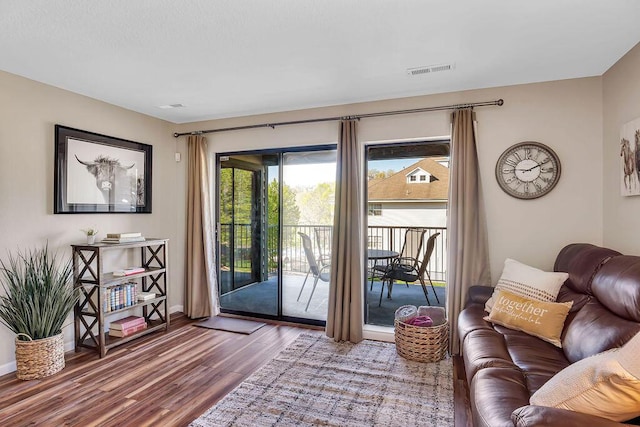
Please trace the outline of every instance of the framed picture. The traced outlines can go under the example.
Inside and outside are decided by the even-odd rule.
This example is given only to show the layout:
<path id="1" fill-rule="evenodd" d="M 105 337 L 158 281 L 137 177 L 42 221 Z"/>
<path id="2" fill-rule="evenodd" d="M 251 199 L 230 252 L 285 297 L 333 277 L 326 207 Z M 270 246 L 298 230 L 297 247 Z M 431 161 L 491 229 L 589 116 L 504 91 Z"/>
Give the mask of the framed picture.
<path id="1" fill-rule="evenodd" d="M 152 201 L 151 187 L 152 171 L 152 146 L 135 142 L 58 125 L 55 125 L 55 151 L 54 214 L 79 213 L 151 213 Z"/>
<path id="2" fill-rule="evenodd" d="M 622 196 L 631 196 L 640 195 L 640 117 L 621 126 L 620 139 L 620 151 L 619 155 L 620 161 L 620 187 Z"/>

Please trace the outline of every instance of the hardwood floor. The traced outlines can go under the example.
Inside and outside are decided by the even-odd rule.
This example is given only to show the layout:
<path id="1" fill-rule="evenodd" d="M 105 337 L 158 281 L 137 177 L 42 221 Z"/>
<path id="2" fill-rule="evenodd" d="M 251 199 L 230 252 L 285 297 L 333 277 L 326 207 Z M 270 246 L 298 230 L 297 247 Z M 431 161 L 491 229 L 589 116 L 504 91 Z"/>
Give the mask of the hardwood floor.
<path id="1" fill-rule="evenodd" d="M 186 426 L 289 344 L 306 329 L 284 324 L 269 324 L 250 335 L 245 335 L 188 326 L 194 322 L 180 314 L 172 316 L 172 323 L 169 332 L 151 334 L 110 351 L 105 358 L 99 359 L 95 353 L 87 350 L 66 353 L 66 368 L 60 373 L 42 380 L 19 381 L 13 373 L 0 377 L 0 426 Z M 466 426 L 464 402 L 460 402 L 465 391 L 459 391 L 459 382 L 454 379 L 456 390 L 456 426 Z"/>

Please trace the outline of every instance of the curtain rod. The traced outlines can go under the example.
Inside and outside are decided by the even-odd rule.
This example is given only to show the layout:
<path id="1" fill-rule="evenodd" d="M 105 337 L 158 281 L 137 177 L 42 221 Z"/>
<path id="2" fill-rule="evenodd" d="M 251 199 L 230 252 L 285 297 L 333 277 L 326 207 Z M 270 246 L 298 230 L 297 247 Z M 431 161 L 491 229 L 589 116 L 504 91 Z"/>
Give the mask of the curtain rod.
<path id="1" fill-rule="evenodd" d="M 342 116 L 291 121 L 283 122 L 269 123 L 214 129 L 178 133 L 174 133 L 174 138 L 187 135 L 195 135 L 240 130 L 260 128 L 292 125 L 310 123 L 333 121 L 337 121 L 347 119 L 357 119 L 404 114 L 456 109 L 490 106 L 502 106 L 504 103 L 503 98 L 493 101 L 459 104 L 412 109 L 363 114 L 347 116 Z"/>

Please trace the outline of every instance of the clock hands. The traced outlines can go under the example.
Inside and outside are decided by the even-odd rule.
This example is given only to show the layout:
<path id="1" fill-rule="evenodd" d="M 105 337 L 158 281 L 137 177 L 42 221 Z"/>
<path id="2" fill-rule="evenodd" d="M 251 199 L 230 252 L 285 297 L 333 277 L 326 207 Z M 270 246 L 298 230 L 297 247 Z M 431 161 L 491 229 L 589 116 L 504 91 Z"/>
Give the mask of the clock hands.
<path id="1" fill-rule="evenodd" d="M 547 163 L 551 160 L 549 159 L 548 159 L 543 162 L 532 167 L 527 169 L 523 169 L 513 168 L 517 171 L 525 172 L 529 172 L 536 168 L 538 168 Z"/>
<path id="2" fill-rule="evenodd" d="M 527 172 L 531 171 L 536 168 L 540 167 L 542 165 L 537 165 L 533 167 L 528 169 L 521 169 L 515 168 L 516 171 Z"/>

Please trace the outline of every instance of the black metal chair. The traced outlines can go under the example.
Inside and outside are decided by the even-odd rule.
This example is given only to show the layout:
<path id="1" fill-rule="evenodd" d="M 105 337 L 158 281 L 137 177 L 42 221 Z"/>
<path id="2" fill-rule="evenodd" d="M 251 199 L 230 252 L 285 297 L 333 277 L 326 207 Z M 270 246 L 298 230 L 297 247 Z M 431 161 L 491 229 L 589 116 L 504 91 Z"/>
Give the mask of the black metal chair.
<path id="1" fill-rule="evenodd" d="M 401 258 L 393 260 L 383 277 L 382 282 L 379 306 L 381 306 L 384 285 L 388 280 L 388 292 L 391 297 L 393 281 L 404 281 L 407 285 L 410 282 L 420 281 L 428 306 L 430 302 L 424 276 L 426 274 L 431 287 L 434 293 L 437 302 L 440 303 L 439 299 L 427 268 L 435 246 L 435 240 L 440 234 L 439 232 L 430 236 L 427 242 L 425 251 L 422 260 L 415 263 L 404 263 Z"/>
<path id="2" fill-rule="evenodd" d="M 379 278 L 384 281 L 387 274 L 394 265 L 404 265 L 412 269 L 418 269 L 419 262 L 418 259 L 421 252 L 425 234 L 427 230 L 418 228 L 410 228 L 405 231 L 405 233 L 403 245 L 399 256 L 387 264 L 375 265 L 370 273 L 372 274 L 372 278 Z M 372 290 L 373 285 L 373 281 L 372 279 L 370 290 Z M 384 288 L 384 282 L 382 286 Z"/>
<path id="3" fill-rule="evenodd" d="M 302 232 L 298 232 L 302 239 L 303 247 L 309 268 L 297 299 L 298 302 L 310 273 L 314 278 L 313 286 L 304 311 L 307 311 L 319 280 L 326 282 L 330 282 L 330 265 L 326 264 L 319 266 L 313 251 L 312 242 L 309 236 Z"/>

